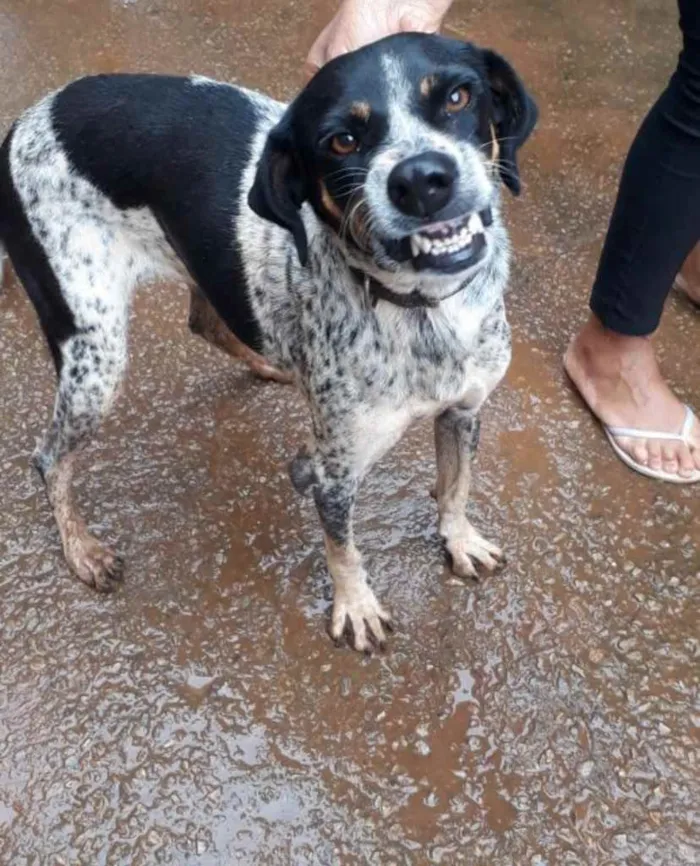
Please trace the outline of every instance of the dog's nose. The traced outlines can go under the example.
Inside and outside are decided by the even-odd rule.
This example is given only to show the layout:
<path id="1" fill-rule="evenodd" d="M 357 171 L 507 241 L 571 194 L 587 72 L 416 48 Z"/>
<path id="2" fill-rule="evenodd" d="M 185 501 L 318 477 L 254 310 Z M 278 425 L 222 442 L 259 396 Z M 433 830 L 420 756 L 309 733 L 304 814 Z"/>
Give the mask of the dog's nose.
<path id="1" fill-rule="evenodd" d="M 388 181 L 388 193 L 393 204 L 406 215 L 417 217 L 425 217 L 434 215 L 448 204 L 452 196 L 454 185 L 457 175 L 457 167 L 453 159 L 446 154 L 434 151 L 429 151 L 400 161 L 391 171 Z"/>

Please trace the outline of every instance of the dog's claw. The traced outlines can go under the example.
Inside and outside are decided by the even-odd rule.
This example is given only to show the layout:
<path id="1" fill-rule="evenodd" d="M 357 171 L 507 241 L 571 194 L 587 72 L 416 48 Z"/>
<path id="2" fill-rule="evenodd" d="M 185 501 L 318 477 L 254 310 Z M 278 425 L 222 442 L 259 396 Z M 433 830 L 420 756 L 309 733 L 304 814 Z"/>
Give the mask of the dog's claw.
<path id="1" fill-rule="evenodd" d="M 107 575 L 112 581 L 121 582 L 124 576 L 125 562 L 124 558 L 118 555 L 115 555 L 112 565 L 108 567 L 106 571 Z"/>
<path id="2" fill-rule="evenodd" d="M 470 556 L 461 552 L 456 553 L 450 553 L 451 567 L 454 574 L 462 580 L 469 579 L 478 580 L 478 575 L 474 564 Z"/>
<path id="3" fill-rule="evenodd" d="M 71 568 L 82 581 L 99 592 L 107 594 L 114 591 L 118 582 L 122 581 L 125 563 L 123 558 L 113 553 L 108 547 L 104 546 L 89 534 L 85 533 L 76 536 L 70 540 L 66 550 L 67 559 Z"/>
<path id="4" fill-rule="evenodd" d="M 345 638 L 348 645 L 356 651 L 371 654 L 378 649 L 383 649 L 386 643 L 385 627 L 389 628 L 390 616 L 380 605 L 372 591 L 365 583 L 358 587 L 353 587 L 352 591 L 347 593 L 338 592 L 334 602 L 330 632 L 331 637 L 338 645 Z"/>
<path id="5" fill-rule="evenodd" d="M 489 573 L 493 573 L 505 566 L 505 557 L 502 551 L 496 546 L 482 537 L 471 525 L 467 524 L 465 529 L 459 534 L 455 533 L 445 539 L 447 550 L 451 559 L 452 570 L 456 576 L 462 579 L 479 580 L 478 565 Z"/>

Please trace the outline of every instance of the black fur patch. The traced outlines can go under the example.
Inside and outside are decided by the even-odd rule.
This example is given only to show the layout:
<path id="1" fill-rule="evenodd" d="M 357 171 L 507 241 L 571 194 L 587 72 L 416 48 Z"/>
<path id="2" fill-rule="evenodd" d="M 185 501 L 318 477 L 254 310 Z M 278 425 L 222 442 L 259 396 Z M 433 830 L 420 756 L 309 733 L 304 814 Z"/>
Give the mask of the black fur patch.
<path id="1" fill-rule="evenodd" d="M 156 75 L 103 75 L 76 80 L 55 97 L 52 116 L 55 132 L 72 165 L 121 209 L 148 206 L 158 219 L 171 244 L 217 312 L 240 340 L 258 352 L 262 347 L 260 329 L 248 300 L 242 257 L 233 230 L 238 213 L 242 173 L 250 157 L 251 141 L 260 122 L 255 104 L 237 89 L 219 84 L 193 84 L 191 79 Z"/>
<path id="2" fill-rule="evenodd" d="M 314 489 L 314 498 L 322 525 L 329 537 L 337 544 L 345 546 L 350 538 L 351 514 L 354 502 L 354 496 L 344 483 L 335 483 L 324 487 L 317 485 Z"/>

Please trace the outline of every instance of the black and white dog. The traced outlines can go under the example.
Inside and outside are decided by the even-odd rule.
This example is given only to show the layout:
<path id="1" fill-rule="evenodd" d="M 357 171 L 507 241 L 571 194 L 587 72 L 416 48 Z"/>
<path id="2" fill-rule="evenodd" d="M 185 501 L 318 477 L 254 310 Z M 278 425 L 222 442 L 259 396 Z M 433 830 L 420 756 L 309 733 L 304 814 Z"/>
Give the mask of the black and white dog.
<path id="1" fill-rule="evenodd" d="M 313 439 L 291 464 L 295 488 L 313 493 L 325 535 L 328 565 L 335 589 L 331 634 L 337 640 L 347 628 L 357 650 L 383 642 L 389 618 L 371 591 L 351 530 L 354 501 L 363 476 L 417 418 L 434 417 L 437 451 L 439 528 L 458 576 L 474 576 L 476 564 L 495 569 L 502 554 L 470 525 L 465 514 L 480 408 L 508 368 L 511 344 L 502 300 L 509 274 L 509 247 L 499 208 L 500 181 L 517 195 L 520 185 L 516 153 L 533 129 L 537 109 L 510 64 L 493 52 L 439 36 L 402 33 L 328 63 L 288 107 L 262 95 L 208 79 L 137 75 L 108 75 L 81 79 L 42 100 L 15 123 L 0 150 L 0 240 L 38 313 L 59 374 L 54 418 L 35 459 L 44 479 L 69 565 L 84 582 L 107 591 L 121 575 L 122 561 L 91 536 L 72 502 L 71 483 L 75 451 L 96 433 L 126 370 L 128 310 L 136 284 L 162 276 L 186 280 L 192 292 L 190 327 L 267 377 L 294 381 L 309 401 Z"/>

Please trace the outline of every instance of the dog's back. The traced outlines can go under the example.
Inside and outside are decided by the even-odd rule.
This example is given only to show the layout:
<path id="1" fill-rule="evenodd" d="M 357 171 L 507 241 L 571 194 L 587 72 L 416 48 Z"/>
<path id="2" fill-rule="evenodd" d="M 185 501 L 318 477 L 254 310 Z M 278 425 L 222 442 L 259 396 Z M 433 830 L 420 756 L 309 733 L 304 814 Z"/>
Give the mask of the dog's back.
<path id="1" fill-rule="evenodd" d="M 88 77 L 75 81 L 54 96 L 51 111 L 53 129 L 67 159 L 77 172 L 92 182 L 121 209 L 158 205 L 168 220 L 179 221 L 191 207 L 199 211 L 206 195 L 212 195 L 212 204 L 230 213 L 240 175 L 249 157 L 250 140 L 259 122 L 258 111 L 250 97 L 237 88 L 204 80 L 169 76 L 120 74 Z"/>
<path id="2" fill-rule="evenodd" d="M 259 340 L 246 292 L 240 252 L 231 239 L 241 201 L 246 195 L 240 186 L 256 135 L 270 127 L 283 108 L 275 102 L 235 87 L 204 79 L 154 75 L 100 75 L 77 80 L 27 111 L 8 134 L 0 155 L 0 242 L 5 244 L 38 311 L 54 354 L 66 331 L 53 335 L 44 298 L 31 287 L 37 281 L 21 261 L 39 261 L 47 251 L 53 264 L 77 272 L 91 259 L 103 257 L 115 232 L 132 230 L 142 245 L 148 237 L 164 259 L 174 264 L 173 251 L 242 343 L 256 348 Z M 94 235 L 98 227 L 102 238 L 92 238 L 92 252 L 76 237 L 81 228 Z M 43 273 L 38 281 L 44 286 L 55 281 Z M 71 294 L 62 287 L 56 300 Z"/>

